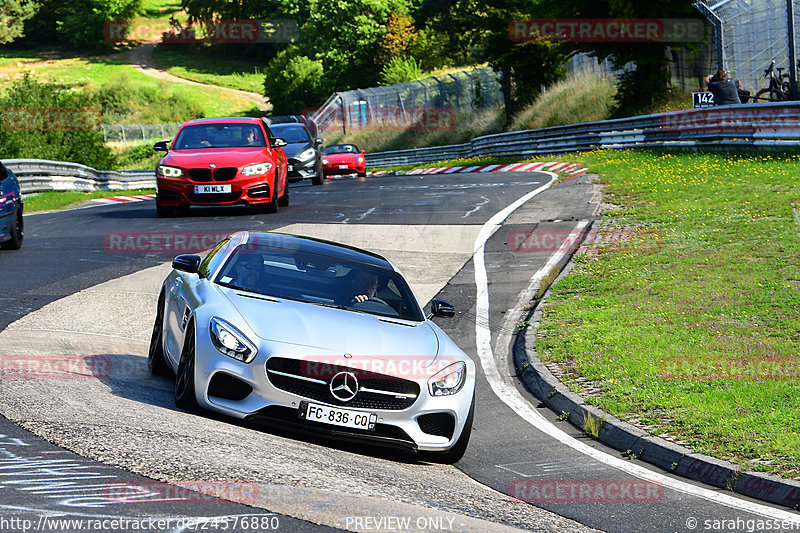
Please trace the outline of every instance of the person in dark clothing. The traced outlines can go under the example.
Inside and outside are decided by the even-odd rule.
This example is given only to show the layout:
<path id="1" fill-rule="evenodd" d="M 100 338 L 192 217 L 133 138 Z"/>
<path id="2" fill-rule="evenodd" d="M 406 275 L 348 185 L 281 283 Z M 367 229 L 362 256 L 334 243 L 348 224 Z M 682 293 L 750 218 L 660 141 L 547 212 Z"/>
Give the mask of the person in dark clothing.
<path id="1" fill-rule="evenodd" d="M 719 70 L 716 74 L 707 76 L 705 81 L 709 91 L 714 95 L 715 105 L 720 105 L 741 104 L 738 91 L 741 84 L 738 80 L 728 78 L 725 70 Z"/>

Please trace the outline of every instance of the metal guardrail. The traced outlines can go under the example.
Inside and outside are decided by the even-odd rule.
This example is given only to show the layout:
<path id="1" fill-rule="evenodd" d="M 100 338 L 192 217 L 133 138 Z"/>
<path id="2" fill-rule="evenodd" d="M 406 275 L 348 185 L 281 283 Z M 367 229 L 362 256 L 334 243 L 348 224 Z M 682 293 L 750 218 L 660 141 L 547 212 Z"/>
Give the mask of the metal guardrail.
<path id="1" fill-rule="evenodd" d="M 22 194 L 29 194 L 50 191 L 74 191 L 89 192 L 101 190 L 131 190 L 155 187 L 155 170 L 147 170 L 100 171 L 84 165 L 73 163 L 32 159 L 8 159 L 2 161 L 15 175 L 20 183 Z"/>
<path id="2" fill-rule="evenodd" d="M 721 150 L 774 148 L 783 149 L 800 147 L 800 103 L 783 103 L 748 104 L 702 109 L 696 109 L 629 118 L 503 133 L 478 137 L 467 143 L 428 148 L 371 153 L 367 154 L 367 166 L 372 169 L 400 165 L 426 163 L 469 157 L 486 157 L 491 156 L 520 157 L 602 149 L 647 148 L 673 148 L 693 150 Z"/>
<path id="3" fill-rule="evenodd" d="M 371 169 L 472 157 L 523 157 L 600 149 L 661 148 L 695 150 L 800 149 L 800 102 L 782 103 L 753 104 L 689 110 L 604 121 L 496 134 L 478 137 L 467 143 L 415 149 L 367 153 L 367 166 Z M 19 179 L 24 194 L 55 190 L 83 191 L 108 190 L 129 190 L 155 187 L 154 170 L 100 171 L 80 164 L 41 160 L 10 159 L 2 161 Z"/>

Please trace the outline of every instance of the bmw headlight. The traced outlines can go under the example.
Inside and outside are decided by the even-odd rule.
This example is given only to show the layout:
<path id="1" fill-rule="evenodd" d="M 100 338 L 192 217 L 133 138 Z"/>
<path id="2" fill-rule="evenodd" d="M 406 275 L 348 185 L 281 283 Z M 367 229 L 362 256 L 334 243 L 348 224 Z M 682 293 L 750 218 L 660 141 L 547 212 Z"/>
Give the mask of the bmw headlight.
<path id="1" fill-rule="evenodd" d="M 312 148 L 310 148 L 306 150 L 299 154 L 298 159 L 301 160 L 305 160 L 313 158 L 316 154 L 316 151 Z"/>
<path id="2" fill-rule="evenodd" d="M 324 158 L 323 157 L 322 162 L 324 165 L 328 165 L 330 162 L 330 160 L 326 158 Z"/>
<path id="3" fill-rule="evenodd" d="M 265 174 L 270 171 L 272 167 L 272 163 L 260 163 L 246 166 L 242 168 L 241 173 L 247 176 Z"/>
<path id="4" fill-rule="evenodd" d="M 359 157 L 358 156 L 356 160 L 359 164 L 360 163 L 364 162 L 364 158 L 360 156 Z"/>
<path id="5" fill-rule="evenodd" d="M 466 364 L 463 362 L 457 362 L 441 370 L 428 380 L 429 391 L 432 396 L 445 396 L 458 393 L 463 387 L 466 381 Z"/>
<path id="6" fill-rule="evenodd" d="M 165 177 L 179 177 L 183 175 L 183 170 L 179 168 L 168 166 L 162 165 L 158 165 L 158 173 Z"/>
<path id="7" fill-rule="evenodd" d="M 220 318 L 215 317 L 210 320 L 210 334 L 212 342 L 218 351 L 228 356 L 245 363 L 249 363 L 254 359 L 257 352 L 253 344 L 248 340 L 246 336 L 233 326 Z"/>

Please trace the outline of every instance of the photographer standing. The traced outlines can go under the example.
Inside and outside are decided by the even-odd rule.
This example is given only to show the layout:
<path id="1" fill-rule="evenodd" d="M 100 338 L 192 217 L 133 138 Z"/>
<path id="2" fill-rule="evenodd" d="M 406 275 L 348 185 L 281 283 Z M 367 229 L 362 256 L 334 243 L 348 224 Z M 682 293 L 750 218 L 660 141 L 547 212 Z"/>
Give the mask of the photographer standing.
<path id="1" fill-rule="evenodd" d="M 742 103 L 739 97 L 739 88 L 741 84 L 738 80 L 728 78 L 725 70 L 719 70 L 714 76 L 708 75 L 705 80 L 708 89 L 714 96 L 715 105 L 723 105 L 740 104 Z"/>

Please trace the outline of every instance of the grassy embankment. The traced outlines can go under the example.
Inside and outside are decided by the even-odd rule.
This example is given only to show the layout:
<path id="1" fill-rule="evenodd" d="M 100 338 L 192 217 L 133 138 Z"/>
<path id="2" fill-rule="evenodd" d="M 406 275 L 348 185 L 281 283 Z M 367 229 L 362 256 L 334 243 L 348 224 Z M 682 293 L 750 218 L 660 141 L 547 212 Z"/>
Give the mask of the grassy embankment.
<path id="1" fill-rule="evenodd" d="M 589 402 L 614 415 L 702 453 L 731 460 L 748 468 L 800 479 L 800 363 L 800 268 L 796 260 L 800 253 L 800 190 L 796 178 L 800 170 L 800 157 L 602 151 L 568 158 L 584 162 L 603 178 L 606 201 L 619 206 L 607 212 L 603 232 L 612 238 L 625 228 L 633 231 L 628 237 L 576 255 L 576 268 L 557 285 L 544 309 L 537 349 L 547 364 L 563 373 L 562 378 L 575 392 L 584 393 Z"/>

